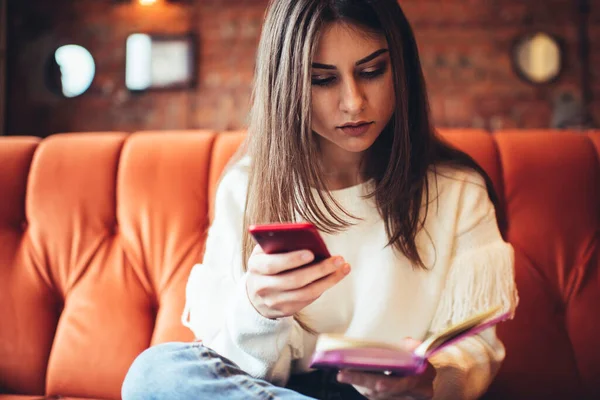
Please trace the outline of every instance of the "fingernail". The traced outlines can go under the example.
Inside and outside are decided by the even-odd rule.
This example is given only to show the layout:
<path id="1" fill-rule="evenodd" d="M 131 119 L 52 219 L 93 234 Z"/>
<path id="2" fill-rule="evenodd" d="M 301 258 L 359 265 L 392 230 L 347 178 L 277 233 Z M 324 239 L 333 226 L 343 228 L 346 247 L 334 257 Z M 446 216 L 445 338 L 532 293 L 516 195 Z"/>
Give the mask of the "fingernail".
<path id="1" fill-rule="evenodd" d="M 337 375 L 337 380 L 340 382 L 345 382 L 345 378 L 346 378 L 344 374 L 341 372 L 340 371 Z"/>
<path id="2" fill-rule="evenodd" d="M 345 264 L 342 270 L 342 271 L 344 274 L 348 274 L 350 272 L 351 268 L 349 264 Z"/>
<path id="3" fill-rule="evenodd" d="M 301 257 L 303 261 L 305 261 L 307 262 L 312 260 L 313 258 L 313 254 L 310 252 L 304 252 Z"/>
<path id="4" fill-rule="evenodd" d="M 345 264 L 345 260 L 341 257 L 337 257 L 334 262 L 335 266 L 337 267 L 341 267 Z"/>

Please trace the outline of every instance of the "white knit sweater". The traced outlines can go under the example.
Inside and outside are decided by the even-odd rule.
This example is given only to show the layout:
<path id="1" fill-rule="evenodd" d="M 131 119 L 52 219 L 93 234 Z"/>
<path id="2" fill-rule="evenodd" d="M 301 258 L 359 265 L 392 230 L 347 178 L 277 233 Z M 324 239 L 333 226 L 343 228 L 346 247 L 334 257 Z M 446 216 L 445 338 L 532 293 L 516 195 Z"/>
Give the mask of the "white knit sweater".
<path id="1" fill-rule="evenodd" d="M 502 240 L 497 226 L 494 208 L 488 197 L 483 179 L 475 172 L 444 167 L 430 174 L 430 205 L 425 227 L 417 236 L 417 244 L 422 258 L 428 269 L 414 268 L 409 260 L 389 246 L 384 224 L 372 200 L 362 198 L 373 187 L 371 182 L 331 192 L 335 198 L 348 212 L 363 219 L 340 234 L 322 236 L 332 255 L 342 255 L 352 268 L 351 273 L 301 312 L 306 322 L 319 332 L 335 332 L 359 338 L 392 342 L 408 337 L 422 340 L 428 334 L 497 304 L 514 311 L 518 301 L 514 280 L 513 248 Z M 252 375 L 283 386 L 291 374 L 309 371 L 309 363 L 317 338 L 303 331 L 291 317 L 273 320 L 262 317 L 252 306 L 246 294 L 241 255 L 242 220 L 248 179 L 246 157 L 228 170 L 217 190 L 214 221 L 209 230 L 203 263 L 194 266 L 188 281 L 186 306 L 182 320 L 204 344 L 237 364 Z M 492 329 L 452 345 L 437 353 L 431 361 L 437 371 L 434 389 L 436 399 L 469 399 L 479 397 L 489 385 L 504 358 L 504 348 Z"/>

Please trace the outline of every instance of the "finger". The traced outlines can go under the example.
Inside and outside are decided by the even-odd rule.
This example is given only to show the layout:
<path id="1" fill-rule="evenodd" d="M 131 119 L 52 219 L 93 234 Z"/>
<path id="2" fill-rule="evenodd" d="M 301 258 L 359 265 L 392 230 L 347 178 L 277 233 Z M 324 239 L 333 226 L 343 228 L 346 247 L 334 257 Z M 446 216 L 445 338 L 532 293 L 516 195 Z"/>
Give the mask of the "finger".
<path id="1" fill-rule="evenodd" d="M 378 374 L 349 370 L 342 370 L 338 375 L 338 380 L 341 382 L 365 387 L 378 393 L 387 393 L 399 395 L 408 392 L 415 387 L 417 381 L 416 377 L 411 376 L 407 377 L 387 376 Z"/>
<path id="2" fill-rule="evenodd" d="M 366 388 L 370 390 L 375 390 L 376 378 L 374 374 L 367 374 L 349 370 L 343 370 L 337 373 L 337 380 L 342 383 L 350 384 L 360 386 Z"/>
<path id="3" fill-rule="evenodd" d="M 327 290 L 334 286 L 350 273 L 351 269 L 349 264 L 346 263 L 343 267 L 332 273 L 299 289 L 283 292 L 282 297 L 288 302 L 296 302 L 311 303 L 322 295 Z"/>
<path id="4" fill-rule="evenodd" d="M 251 253 L 251 257 L 252 256 L 256 254 L 265 254 L 264 251 L 260 245 L 255 245 Z"/>
<path id="5" fill-rule="evenodd" d="M 346 263 L 342 257 L 335 256 L 315 264 L 285 272 L 271 277 L 273 281 L 273 285 L 277 285 L 281 290 L 286 291 L 294 290 L 302 288 L 331 274 L 343 267 Z"/>
<path id="6" fill-rule="evenodd" d="M 403 343 L 402 344 L 406 349 L 410 351 L 414 351 L 422 342 L 421 342 L 418 340 L 408 337 L 407 337 L 403 339 Z"/>
<path id="7" fill-rule="evenodd" d="M 248 263 L 248 270 L 254 273 L 262 275 L 273 275 L 302 266 L 309 263 L 315 259 L 313 253 L 307 250 L 294 251 L 294 252 L 275 254 L 256 253 L 251 256 Z"/>

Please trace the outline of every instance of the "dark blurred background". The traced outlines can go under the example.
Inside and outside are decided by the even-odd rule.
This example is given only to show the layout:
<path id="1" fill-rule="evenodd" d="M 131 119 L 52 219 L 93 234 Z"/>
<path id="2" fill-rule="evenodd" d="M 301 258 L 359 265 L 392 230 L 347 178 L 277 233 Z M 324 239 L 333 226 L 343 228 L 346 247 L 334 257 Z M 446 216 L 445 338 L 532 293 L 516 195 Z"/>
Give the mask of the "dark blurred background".
<path id="1" fill-rule="evenodd" d="M 0 134 L 45 136 L 56 132 L 164 130 L 206 128 L 224 130 L 244 128 L 249 107 L 255 53 L 267 0 L 261 0 L 7 0 L 0 0 L 2 12 L 0 54 Z M 600 121 L 600 0 L 400 0 L 401 4 L 416 32 L 429 91 L 434 121 L 438 127 L 476 127 L 491 131 L 509 128 L 592 128 Z M 149 53 L 128 51 L 128 36 L 139 33 L 137 43 L 158 43 L 152 54 L 163 59 L 153 61 L 152 78 L 141 79 Z M 67 65 L 56 50 L 65 45 L 78 45 L 90 52 L 70 52 L 75 64 Z M 68 92 L 67 74 L 80 75 L 88 72 L 88 81 L 79 76 L 81 92 Z M 187 54 L 181 42 L 168 48 L 159 44 L 183 39 L 193 49 Z M 529 76 L 515 66 L 524 65 L 533 71 Z M 177 63 L 181 59 L 189 61 L 190 69 Z M 127 80 L 126 68 L 131 68 L 131 84 Z"/>

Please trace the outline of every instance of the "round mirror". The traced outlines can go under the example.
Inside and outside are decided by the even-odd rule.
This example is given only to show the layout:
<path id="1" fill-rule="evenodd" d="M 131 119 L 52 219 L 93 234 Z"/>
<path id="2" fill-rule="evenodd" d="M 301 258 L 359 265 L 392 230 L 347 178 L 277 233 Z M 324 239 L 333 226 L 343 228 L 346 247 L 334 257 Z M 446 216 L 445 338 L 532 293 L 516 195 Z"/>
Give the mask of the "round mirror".
<path id="1" fill-rule="evenodd" d="M 78 96 L 84 93 L 90 86 L 93 80 L 95 73 L 95 63 L 93 58 L 89 51 L 82 47 L 77 45 L 66 45 L 59 48 L 49 57 L 46 68 L 46 84 L 51 91 L 60 96 L 70 98 Z"/>
<path id="2" fill-rule="evenodd" d="M 560 74 L 562 67 L 562 59 L 561 48 L 557 40 L 551 36 L 545 33 L 534 33 L 526 36 L 517 41 L 513 51 L 513 61 L 516 71 L 522 78 L 531 83 L 538 84 L 548 83 L 556 79 Z"/>

